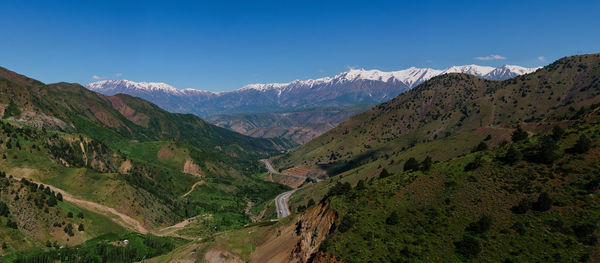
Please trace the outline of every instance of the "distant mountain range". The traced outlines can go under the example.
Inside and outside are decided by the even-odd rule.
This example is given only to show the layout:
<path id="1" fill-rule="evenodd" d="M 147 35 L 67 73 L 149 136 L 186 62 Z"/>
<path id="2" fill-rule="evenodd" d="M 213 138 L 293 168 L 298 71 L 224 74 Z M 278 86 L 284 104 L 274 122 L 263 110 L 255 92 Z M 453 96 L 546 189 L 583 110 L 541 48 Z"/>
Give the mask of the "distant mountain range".
<path id="1" fill-rule="evenodd" d="M 444 70 L 412 67 L 404 70 L 388 72 L 376 70 L 352 69 L 332 77 L 304 80 L 296 80 L 288 83 L 252 84 L 237 90 L 225 92 L 215 92 L 192 89 L 177 89 L 164 83 L 142 82 L 136 82 L 125 80 L 107 80 L 90 83 L 86 87 L 91 90 L 107 95 L 122 93 L 146 99 L 171 112 L 191 113 L 204 117 L 221 114 L 259 113 L 325 107 L 365 104 L 376 104 L 384 102 L 434 77 L 448 73 L 465 73 L 491 80 L 504 80 L 520 75 L 533 72 L 538 69 L 507 65 L 496 68 L 487 66 L 469 65 L 454 66 Z"/>

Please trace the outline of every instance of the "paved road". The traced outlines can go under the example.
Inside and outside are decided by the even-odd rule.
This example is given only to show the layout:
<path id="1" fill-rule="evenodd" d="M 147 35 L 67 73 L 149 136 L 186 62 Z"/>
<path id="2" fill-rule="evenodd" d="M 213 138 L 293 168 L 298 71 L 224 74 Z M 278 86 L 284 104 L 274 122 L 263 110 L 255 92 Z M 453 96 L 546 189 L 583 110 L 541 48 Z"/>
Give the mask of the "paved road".
<path id="1" fill-rule="evenodd" d="M 287 200 L 294 192 L 298 190 L 299 189 L 293 189 L 295 190 L 288 191 L 281 194 L 276 197 L 275 200 L 278 218 L 283 218 L 289 216 L 290 214 L 289 208 L 287 204 Z"/>
<path id="2" fill-rule="evenodd" d="M 290 212 L 289 208 L 287 204 L 287 200 L 294 192 L 298 190 L 299 189 L 295 189 L 279 194 L 275 199 L 276 206 L 278 218 L 282 218 L 286 217 L 290 215 Z M 278 172 L 275 170 L 267 159 L 262 159 L 264 160 L 259 160 L 264 163 L 269 172 L 275 174 L 279 174 L 287 176 L 290 176 L 298 178 L 305 178 L 299 176 L 286 174 L 282 174 Z"/>
<path id="3" fill-rule="evenodd" d="M 281 194 L 276 197 L 275 200 L 278 218 L 282 218 L 286 217 L 290 215 L 290 211 L 288 206 L 287 201 L 292 194 L 298 190 L 304 188 L 300 186 L 300 188 L 288 191 Z M 281 174 L 275 170 L 267 159 L 259 161 L 263 162 L 270 173 L 277 174 L 299 178 L 306 179 L 307 177 L 300 176 L 288 174 Z M 315 178 L 316 179 L 308 178 L 314 181 L 312 183 L 322 181 L 322 180 Z"/>
<path id="4" fill-rule="evenodd" d="M 262 159 L 261 162 L 263 162 L 270 173 L 284 175 L 284 176 L 288 176 L 296 178 L 305 179 L 306 177 L 289 174 L 284 174 L 279 172 L 275 170 L 267 159 Z"/>

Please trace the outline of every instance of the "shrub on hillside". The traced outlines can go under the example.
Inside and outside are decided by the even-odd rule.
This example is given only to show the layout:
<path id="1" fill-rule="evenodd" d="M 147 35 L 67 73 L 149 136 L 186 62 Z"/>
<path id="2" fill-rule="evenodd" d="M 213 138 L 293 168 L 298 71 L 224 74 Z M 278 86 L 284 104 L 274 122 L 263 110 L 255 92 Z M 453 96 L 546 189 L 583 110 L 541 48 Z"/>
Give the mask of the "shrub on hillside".
<path id="1" fill-rule="evenodd" d="M 578 153 L 586 153 L 591 147 L 591 141 L 586 135 L 582 134 L 579 138 L 575 144 L 572 149 L 573 152 Z"/>
<path id="2" fill-rule="evenodd" d="M 395 225 L 399 223 L 399 214 L 395 211 L 393 211 L 386 219 L 386 224 L 391 225 Z"/>
<path id="3" fill-rule="evenodd" d="M 380 172 L 379 177 L 380 178 L 385 178 L 390 176 L 391 175 L 385 168 Z"/>
<path id="4" fill-rule="evenodd" d="M 424 171 L 429 171 L 431 169 L 432 163 L 432 158 L 429 156 L 427 156 L 421 163 L 421 170 Z"/>
<path id="5" fill-rule="evenodd" d="M 476 156 L 474 160 L 470 162 L 465 166 L 464 171 L 470 171 L 474 170 L 478 168 L 482 165 L 482 161 L 481 156 Z"/>
<path id="6" fill-rule="evenodd" d="M 49 207 L 55 206 L 57 205 L 57 201 L 55 197 L 54 199 L 54 196 L 51 196 L 46 202 Z"/>
<path id="7" fill-rule="evenodd" d="M 519 204 L 512 207 L 511 206 L 511 211 L 516 214 L 523 214 L 527 212 L 531 207 L 531 203 L 528 199 L 524 198 L 519 203 Z"/>
<path id="8" fill-rule="evenodd" d="M 353 226 L 355 222 L 354 218 L 350 215 L 347 214 L 343 216 L 339 226 L 338 229 L 341 233 L 343 233 L 347 231 Z"/>
<path id="9" fill-rule="evenodd" d="M 503 161 L 508 164 L 513 164 L 517 162 L 522 159 L 523 156 L 521 152 L 518 150 L 512 145 L 511 145 L 505 154 L 502 158 L 502 162 Z"/>
<path id="10" fill-rule="evenodd" d="M 471 152 L 475 152 L 484 151 L 488 149 L 488 145 L 484 142 L 483 141 L 478 144 L 478 145 L 473 148 Z"/>
<path id="11" fill-rule="evenodd" d="M 73 225 L 70 223 L 66 225 L 63 230 L 64 230 L 64 232 L 68 234 L 68 235 L 72 237 L 73 235 L 74 237 L 73 229 Z"/>
<path id="12" fill-rule="evenodd" d="M 552 200 L 547 192 L 542 192 L 539 196 L 537 201 L 534 204 L 533 202 L 532 209 L 533 209 L 537 211 L 545 211 L 549 210 L 552 206 L 553 204 L 553 200 Z"/>
<path id="13" fill-rule="evenodd" d="M 0 201 L 0 216 L 8 217 L 10 213 L 8 206 L 3 202 Z"/>
<path id="14" fill-rule="evenodd" d="M 479 220 L 470 224 L 469 225 L 466 229 L 466 231 L 476 234 L 482 234 L 486 232 L 491 228 L 492 222 L 493 221 L 491 217 L 487 215 L 483 215 Z"/>
<path id="15" fill-rule="evenodd" d="M 573 228 L 573 232 L 579 241 L 587 245 L 595 245 L 597 241 L 597 237 L 594 233 L 597 227 L 596 224 L 589 222 L 584 222 L 582 223 L 578 223 L 573 225 L 572 230 Z"/>
<path id="16" fill-rule="evenodd" d="M 526 155 L 527 159 L 534 162 L 546 164 L 551 164 L 560 156 L 557 152 L 558 146 L 555 140 L 551 136 L 547 135 L 542 137 L 540 141 L 533 148 L 529 149 Z"/>
<path id="17" fill-rule="evenodd" d="M 360 179 L 362 180 L 359 180 L 356 186 L 356 190 L 359 191 L 366 189 L 365 183 L 364 180 Z"/>
<path id="18" fill-rule="evenodd" d="M 419 170 L 419 163 L 415 158 L 411 157 L 405 162 L 404 167 L 404 171 L 414 171 Z"/>
<path id="19" fill-rule="evenodd" d="M 352 186 L 347 182 L 343 183 L 337 182 L 334 186 L 330 188 L 328 192 L 325 196 L 324 199 L 328 198 L 329 197 L 340 195 L 343 195 L 349 192 L 352 188 Z"/>
<path id="20" fill-rule="evenodd" d="M 511 138 L 513 142 L 516 142 L 524 140 L 528 138 L 528 134 L 525 130 L 524 131 L 520 125 L 518 125 L 513 133 L 512 132 Z"/>
<path id="21" fill-rule="evenodd" d="M 462 240 L 455 242 L 454 244 L 456 248 L 456 252 L 462 255 L 467 258 L 473 258 L 475 257 L 481 252 L 482 248 L 479 241 L 474 237 L 466 234 L 463 236 Z"/>
<path id="22" fill-rule="evenodd" d="M 565 133 L 564 129 L 557 125 L 556 125 L 553 127 L 552 134 L 553 139 L 558 140 L 562 138 L 565 134 Z"/>
<path id="23" fill-rule="evenodd" d="M 9 219 L 6 224 L 6 226 L 10 228 L 17 229 L 18 227 L 16 222 Z"/>

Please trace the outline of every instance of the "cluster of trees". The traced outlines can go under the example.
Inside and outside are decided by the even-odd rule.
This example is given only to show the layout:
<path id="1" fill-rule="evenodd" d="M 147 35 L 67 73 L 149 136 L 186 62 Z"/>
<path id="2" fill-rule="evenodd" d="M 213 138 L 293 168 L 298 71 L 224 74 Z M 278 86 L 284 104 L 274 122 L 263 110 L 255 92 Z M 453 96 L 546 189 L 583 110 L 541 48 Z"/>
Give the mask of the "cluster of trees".
<path id="1" fill-rule="evenodd" d="M 67 247 L 58 249 L 58 245 L 55 243 L 56 250 L 38 251 L 18 256 L 14 262 L 21 263 L 54 262 L 135 262 L 154 257 L 167 253 L 175 248 L 175 244 L 172 238 L 159 237 L 148 235 L 141 236 L 138 235 L 134 236 L 127 236 L 122 238 L 130 240 L 130 244 L 126 246 L 115 246 L 103 241 L 101 242 L 94 241 L 85 243 L 79 246 L 71 248 Z M 51 248 L 52 244 L 48 241 L 46 245 Z"/>
<path id="2" fill-rule="evenodd" d="M 474 258 L 481 252 L 482 248 L 479 238 L 487 232 L 491 227 L 493 223 L 492 218 L 488 215 L 482 215 L 478 221 L 470 223 L 465 229 L 465 233 L 462 238 L 462 239 L 454 243 L 456 252 L 462 255 L 467 258 Z"/>
<path id="3" fill-rule="evenodd" d="M 328 199 L 327 198 L 339 195 L 344 195 L 351 191 L 352 190 L 352 186 L 348 182 L 342 183 L 338 181 L 333 187 L 329 189 L 328 193 L 325 195 L 324 199 Z"/>
<path id="4" fill-rule="evenodd" d="M 417 170 L 425 171 L 429 171 L 431 168 L 432 164 L 433 164 L 431 156 L 427 156 L 422 162 L 418 162 L 415 158 L 411 157 L 405 162 L 404 167 L 404 171 L 419 171 Z"/>
<path id="5" fill-rule="evenodd" d="M 316 204 L 315 203 L 314 199 L 310 198 L 306 205 L 300 205 L 297 209 L 298 212 L 302 212 L 306 210 L 306 209 L 311 207 Z"/>
<path id="6" fill-rule="evenodd" d="M 39 185 L 24 178 L 21 181 L 25 186 L 29 187 L 30 192 L 33 193 L 37 192 L 38 190 L 45 195 L 40 196 L 42 199 L 35 199 L 36 204 L 39 208 L 43 207 L 44 198 L 45 202 L 50 208 L 57 205 L 58 201 L 63 201 L 63 197 L 61 193 L 57 193 L 53 191 L 48 187 L 47 187 L 42 184 Z M 44 197 L 48 197 L 47 199 Z"/>
<path id="7" fill-rule="evenodd" d="M 511 211 L 516 214 L 522 214 L 526 213 L 530 209 L 541 212 L 549 210 L 553 205 L 554 201 L 547 192 L 542 192 L 538 197 L 537 201 L 533 202 L 533 203 L 526 198 L 522 199 L 516 206 L 511 207 Z"/>
<path id="8" fill-rule="evenodd" d="M 500 157 L 501 160 L 508 164 L 513 164 L 524 158 L 530 161 L 545 164 L 550 164 L 560 157 L 558 141 L 565 136 L 565 132 L 560 126 L 554 126 L 551 133 L 543 136 L 540 139 L 537 143 L 521 152 L 515 145 L 510 145 L 504 156 Z M 566 150 L 567 152 L 581 154 L 586 153 L 591 148 L 592 142 L 584 133 L 578 139 L 573 147 Z M 512 134 L 512 138 L 514 142 L 522 141 L 528 138 L 527 132 L 526 132 L 518 125 L 516 129 Z"/>

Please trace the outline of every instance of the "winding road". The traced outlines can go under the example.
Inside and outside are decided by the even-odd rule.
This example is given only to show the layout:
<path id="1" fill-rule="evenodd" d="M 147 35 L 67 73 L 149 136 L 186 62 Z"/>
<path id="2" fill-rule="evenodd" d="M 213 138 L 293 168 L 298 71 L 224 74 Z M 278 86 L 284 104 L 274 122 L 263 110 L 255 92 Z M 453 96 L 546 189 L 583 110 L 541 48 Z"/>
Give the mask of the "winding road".
<path id="1" fill-rule="evenodd" d="M 275 198 L 275 202 L 277 211 L 277 215 L 279 219 L 284 218 L 290 215 L 290 211 L 288 205 L 287 206 L 287 201 L 292 194 L 296 191 L 300 189 L 301 188 L 299 188 L 282 193 Z M 263 163 L 264 163 L 268 171 L 273 174 L 279 174 L 287 176 L 290 176 L 298 178 L 305 178 L 303 177 L 294 175 L 286 174 L 282 174 L 278 172 L 275 170 L 267 159 L 262 159 L 264 160 L 259 160 Z"/>
<path id="2" fill-rule="evenodd" d="M 287 204 L 287 200 L 294 192 L 298 190 L 299 189 L 293 189 L 295 190 L 288 191 L 281 194 L 276 197 L 275 200 L 278 218 L 284 218 L 290 215 L 290 213 L 289 208 Z"/>

